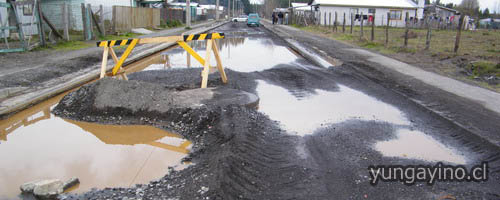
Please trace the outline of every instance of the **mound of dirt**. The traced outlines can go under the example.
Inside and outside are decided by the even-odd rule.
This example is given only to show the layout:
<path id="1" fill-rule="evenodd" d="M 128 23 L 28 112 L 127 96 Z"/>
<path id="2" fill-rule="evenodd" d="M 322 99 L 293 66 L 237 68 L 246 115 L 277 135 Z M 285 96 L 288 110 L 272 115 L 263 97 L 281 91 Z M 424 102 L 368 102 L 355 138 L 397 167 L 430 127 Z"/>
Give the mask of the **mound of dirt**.
<path id="1" fill-rule="evenodd" d="M 52 112 L 59 116 L 79 120 L 118 124 L 147 124 L 183 135 L 187 139 L 193 142 L 192 151 L 185 160 L 196 163 L 180 171 L 173 171 L 159 180 L 155 180 L 145 185 L 137 185 L 131 188 L 118 188 L 95 190 L 82 194 L 64 194 L 60 198 L 69 199 L 98 199 L 119 198 L 166 199 L 170 198 L 181 199 L 235 199 L 239 198 L 258 199 L 276 199 L 305 198 L 325 193 L 314 189 L 305 191 L 301 188 L 311 185 L 313 180 L 317 179 L 305 165 L 303 160 L 297 158 L 295 150 L 297 137 L 286 135 L 275 122 L 247 105 L 255 100 L 247 93 L 227 88 L 186 90 L 182 91 L 167 89 L 165 85 L 138 81 L 122 81 L 110 79 L 103 79 L 66 95 Z M 172 95 L 189 96 L 195 91 L 202 93 L 201 102 L 185 98 L 180 102 Z M 225 99 L 228 93 L 238 94 Z M 228 99 L 237 99 L 237 104 Z"/>

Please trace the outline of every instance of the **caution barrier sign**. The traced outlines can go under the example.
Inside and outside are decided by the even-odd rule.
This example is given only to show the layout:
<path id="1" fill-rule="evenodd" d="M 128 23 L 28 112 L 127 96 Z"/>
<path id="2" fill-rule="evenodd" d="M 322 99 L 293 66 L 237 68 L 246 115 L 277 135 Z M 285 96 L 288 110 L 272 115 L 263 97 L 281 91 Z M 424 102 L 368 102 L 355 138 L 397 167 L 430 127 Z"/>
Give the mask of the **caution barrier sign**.
<path id="1" fill-rule="evenodd" d="M 123 72 L 122 66 L 128 56 L 129 56 L 133 49 L 137 44 L 158 43 L 175 42 L 197 60 L 204 68 L 201 74 L 202 78 L 201 88 L 206 88 L 208 83 L 208 75 L 211 68 L 217 68 L 221 76 L 223 82 L 227 84 L 227 77 L 224 71 L 215 39 L 221 39 L 225 37 L 223 33 L 208 33 L 206 34 L 196 34 L 180 36 L 158 37 L 147 38 L 101 41 L 97 42 L 97 46 L 104 48 L 101 70 L 101 78 L 105 77 L 108 55 L 110 53 L 115 63 L 115 65 L 112 71 L 113 76 L 117 74 L 121 69 Z M 205 58 L 202 57 L 191 48 L 186 42 L 191 41 L 200 41 L 205 40 L 207 41 Z M 128 46 L 123 54 L 119 59 L 113 49 L 114 46 Z M 211 54 L 213 53 L 215 57 L 217 65 L 216 67 L 209 66 Z M 123 79 L 127 80 L 125 73 L 121 73 L 120 75 Z"/>

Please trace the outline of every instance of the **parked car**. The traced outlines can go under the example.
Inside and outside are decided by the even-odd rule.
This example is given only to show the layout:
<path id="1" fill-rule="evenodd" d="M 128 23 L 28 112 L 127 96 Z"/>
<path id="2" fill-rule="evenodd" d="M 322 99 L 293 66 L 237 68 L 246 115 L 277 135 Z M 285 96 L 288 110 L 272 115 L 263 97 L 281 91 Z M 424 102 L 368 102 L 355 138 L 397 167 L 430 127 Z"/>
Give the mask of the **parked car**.
<path id="1" fill-rule="evenodd" d="M 260 18 L 258 14 L 256 13 L 253 13 L 249 14 L 247 22 L 247 26 L 258 26 L 256 27 L 260 26 Z"/>
<path id="2" fill-rule="evenodd" d="M 248 16 L 246 15 L 241 15 L 238 17 L 236 17 L 231 20 L 234 22 L 244 22 L 248 20 Z"/>

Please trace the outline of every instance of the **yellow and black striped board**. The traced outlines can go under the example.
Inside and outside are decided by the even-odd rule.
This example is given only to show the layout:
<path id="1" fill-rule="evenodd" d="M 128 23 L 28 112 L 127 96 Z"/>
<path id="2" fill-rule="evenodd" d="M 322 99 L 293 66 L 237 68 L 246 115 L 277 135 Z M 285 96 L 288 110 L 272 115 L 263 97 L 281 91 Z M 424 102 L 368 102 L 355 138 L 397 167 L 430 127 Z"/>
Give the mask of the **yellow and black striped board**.
<path id="1" fill-rule="evenodd" d="M 184 41 L 202 40 L 215 39 L 220 39 L 224 38 L 224 33 L 209 33 L 207 34 L 202 34 L 186 35 L 182 36 L 184 37 Z"/>
<path id="2" fill-rule="evenodd" d="M 97 42 L 97 47 L 108 47 L 119 46 L 123 46 L 130 45 L 131 44 L 133 40 L 140 40 L 138 39 L 125 39 L 123 40 L 117 40 L 101 41 Z"/>

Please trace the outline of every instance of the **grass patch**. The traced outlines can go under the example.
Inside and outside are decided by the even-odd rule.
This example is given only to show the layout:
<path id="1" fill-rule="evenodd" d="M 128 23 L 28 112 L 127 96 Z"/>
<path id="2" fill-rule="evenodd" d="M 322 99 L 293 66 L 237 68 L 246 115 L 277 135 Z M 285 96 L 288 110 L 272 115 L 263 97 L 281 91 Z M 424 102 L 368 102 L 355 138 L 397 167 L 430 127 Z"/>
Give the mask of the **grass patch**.
<path id="1" fill-rule="evenodd" d="M 478 62 L 474 62 L 469 65 L 469 69 L 472 71 L 475 76 L 495 75 L 498 77 L 500 77 L 500 63 L 495 64 L 491 62 L 487 61 L 476 61 Z"/>
<path id="2" fill-rule="evenodd" d="M 179 20 L 167 20 L 166 22 L 162 20 L 160 22 L 160 27 L 163 28 L 173 28 L 183 26 L 183 23 Z"/>
<path id="3" fill-rule="evenodd" d="M 88 43 L 81 41 L 66 41 L 62 42 L 62 41 L 54 45 L 50 45 L 46 47 L 38 47 L 34 49 L 34 51 L 49 50 L 47 49 L 56 50 L 76 50 L 80 49 L 87 48 L 94 46 L 94 44 Z"/>
<path id="4" fill-rule="evenodd" d="M 112 35 L 100 36 L 99 35 L 98 40 L 118 40 L 122 39 L 135 38 L 142 35 L 142 34 L 133 33 L 129 32 L 130 33 L 125 33 L 117 35 Z"/>

